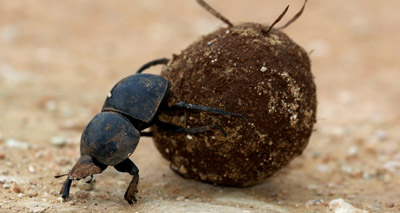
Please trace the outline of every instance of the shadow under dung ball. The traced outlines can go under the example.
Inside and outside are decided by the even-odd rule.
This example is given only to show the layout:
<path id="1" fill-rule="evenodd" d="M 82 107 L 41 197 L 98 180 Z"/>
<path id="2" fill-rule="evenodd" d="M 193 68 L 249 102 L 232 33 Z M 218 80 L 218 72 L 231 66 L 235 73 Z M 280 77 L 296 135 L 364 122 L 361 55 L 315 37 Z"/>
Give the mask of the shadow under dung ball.
<path id="1" fill-rule="evenodd" d="M 310 61 L 307 53 L 282 32 L 264 25 L 252 23 L 246 23 L 222 28 L 202 37 L 173 58 L 163 69 L 162 74 L 171 84 L 168 104 L 184 102 L 222 109 L 229 112 L 240 113 L 246 117 L 247 121 L 239 117 L 230 117 L 192 110 L 180 111 L 165 111 L 160 114 L 159 120 L 188 128 L 209 125 L 223 128 L 214 128 L 210 131 L 194 134 L 181 133 L 163 130 L 154 126 L 152 130 L 156 147 L 171 164 L 172 169 L 183 176 L 219 185 L 232 186 L 250 186 L 261 182 L 285 166 L 296 156 L 300 155 L 307 145 L 316 121 L 316 89 L 310 69 Z"/>

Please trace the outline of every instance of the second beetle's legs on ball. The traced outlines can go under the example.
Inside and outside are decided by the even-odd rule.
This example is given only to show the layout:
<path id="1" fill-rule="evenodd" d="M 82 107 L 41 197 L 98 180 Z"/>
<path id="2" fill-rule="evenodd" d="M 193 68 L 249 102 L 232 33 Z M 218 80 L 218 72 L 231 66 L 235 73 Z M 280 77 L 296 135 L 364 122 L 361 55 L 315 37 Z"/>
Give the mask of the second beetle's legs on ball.
<path id="1" fill-rule="evenodd" d="M 138 191 L 139 174 L 139 170 L 135 164 L 128 158 L 127 159 L 120 163 L 114 166 L 117 171 L 122 172 L 126 172 L 133 176 L 129 186 L 128 187 L 124 196 L 125 200 L 127 200 L 129 204 L 134 204 L 132 203 L 137 202 L 135 195 Z"/>

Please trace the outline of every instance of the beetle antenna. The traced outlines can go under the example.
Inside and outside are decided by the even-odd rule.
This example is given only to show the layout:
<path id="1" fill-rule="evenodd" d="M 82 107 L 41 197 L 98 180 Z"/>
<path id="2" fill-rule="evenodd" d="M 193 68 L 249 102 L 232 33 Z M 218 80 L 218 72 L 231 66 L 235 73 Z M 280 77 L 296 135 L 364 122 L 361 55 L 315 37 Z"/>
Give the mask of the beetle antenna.
<path id="1" fill-rule="evenodd" d="M 302 14 L 305 8 L 306 4 L 308 0 L 305 0 L 302 7 L 298 13 L 284 25 L 283 26 L 278 28 L 279 30 L 283 29 L 287 27 L 298 19 Z"/>
<path id="2" fill-rule="evenodd" d="M 217 11 L 214 9 L 203 0 L 197 0 L 197 3 L 201 6 L 207 11 L 225 23 L 230 27 L 234 26 L 228 19 L 223 16 Z"/>
<path id="3" fill-rule="evenodd" d="M 264 30 L 262 31 L 266 34 L 268 34 L 273 28 L 284 16 L 288 10 L 289 8 L 289 4 L 285 9 L 280 15 L 273 23 L 274 24 L 271 24 L 269 28 L 267 29 L 269 30 L 264 31 Z"/>

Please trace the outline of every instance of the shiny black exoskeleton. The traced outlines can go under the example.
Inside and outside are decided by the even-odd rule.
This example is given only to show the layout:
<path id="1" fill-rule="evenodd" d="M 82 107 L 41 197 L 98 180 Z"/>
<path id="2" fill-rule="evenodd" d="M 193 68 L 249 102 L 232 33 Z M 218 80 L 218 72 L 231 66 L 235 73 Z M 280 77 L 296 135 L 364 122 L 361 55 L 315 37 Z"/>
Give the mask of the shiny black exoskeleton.
<path id="1" fill-rule="evenodd" d="M 82 134 L 80 147 L 81 155 L 78 161 L 69 173 L 67 178 L 63 185 L 60 193 L 64 199 L 68 198 L 72 180 L 77 180 L 100 173 L 105 170 L 108 166 L 114 166 L 117 171 L 130 173 L 133 177 L 124 196 L 130 205 L 136 201 L 134 194 L 138 192 L 137 187 L 139 179 L 139 171 L 136 166 L 129 158 L 136 148 L 139 142 L 140 136 L 150 136 L 152 132 L 141 132 L 146 128 L 155 125 L 161 128 L 179 132 L 196 133 L 207 131 L 219 127 L 215 126 L 204 126 L 193 128 L 186 128 L 163 122 L 158 119 L 157 113 L 162 110 L 194 109 L 229 116 L 243 116 L 239 114 L 227 112 L 219 109 L 212 108 L 180 102 L 168 107 L 167 101 L 169 90 L 169 82 L 164 77 L 151 74 L 142 74 L 141 72 L 151 66 L 159 64 L 166 64 L 169 59 L 159 59 L 150 62 L 144 65 L 134 74 L 123 79 L 114 86 L 106 99 L 101 112 L 94 117 L 85 128 Z M 58 177 L 65 176 L 60 174 Z"/>

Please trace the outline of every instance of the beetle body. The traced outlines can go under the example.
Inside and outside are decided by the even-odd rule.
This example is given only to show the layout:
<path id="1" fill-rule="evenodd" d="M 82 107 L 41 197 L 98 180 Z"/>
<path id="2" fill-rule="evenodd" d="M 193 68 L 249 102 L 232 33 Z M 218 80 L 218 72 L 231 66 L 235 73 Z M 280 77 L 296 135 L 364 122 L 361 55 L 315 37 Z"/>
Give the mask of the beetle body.
<path id="1" fill-rule="evenodd" d="M 78 161 L 68 174 L 68 177 L 63 186 L 60 193 L 64 199 L 68 197 L 72 180 L 77 180 L 100 173 L 109 166 L 114 166 L 119 172 L 127 172 L 133 176 L 132 180 L 125 194 L 124 198 L 131 204 L 136 201 L 134 194 L 138 192 L 137 187 L 139 179 L 139 171 L 135 164 L 129 159 L 130 155 L 134 152 L 139 142 L 140 136 L 151 136 L 150 132 L 142 132 L 145 128 L 155 125 L 167 130 L 174 131 L 192 133 L 197 133 L 210 130 L 214 127 L 208 125 L 195 128 L 187 128 L 177 126 L 160 121 L 157 116 L 159 111 L 166 110 L 186 109 L 197 110 L 229 116 L 241 116 L 241 115 L 224 111 L 220 109 L 212 108 L 180 102 L 168 107 L 166 100 L 168 98 L 170 86 L 168 80 L 161 76 L 150 74 L 141 74 L 141 72 L 149 67 L 154 65 L 167 63 L 169 59 L 159 59 L 150 62 L 142 66 L 136 74 L 127 77 L 119 81 L 111 90 L 105 101 L 101 111 L 91 120 L 82 133 L 80 148 L 81 156 Z"/>
<path id="2" fill-rule="evenodd" d="M 135 74 L 125 78 L 116 84 L 109 94 L 103 106 L 102 111 L 106 111 L 117 112 L 127 116 L 139 131 L 144 129 L 150 126 L 161 104 L 167 96 L 169 92 L 169 83 L 165 78 L 157 75 L 147 74 Z"/>

